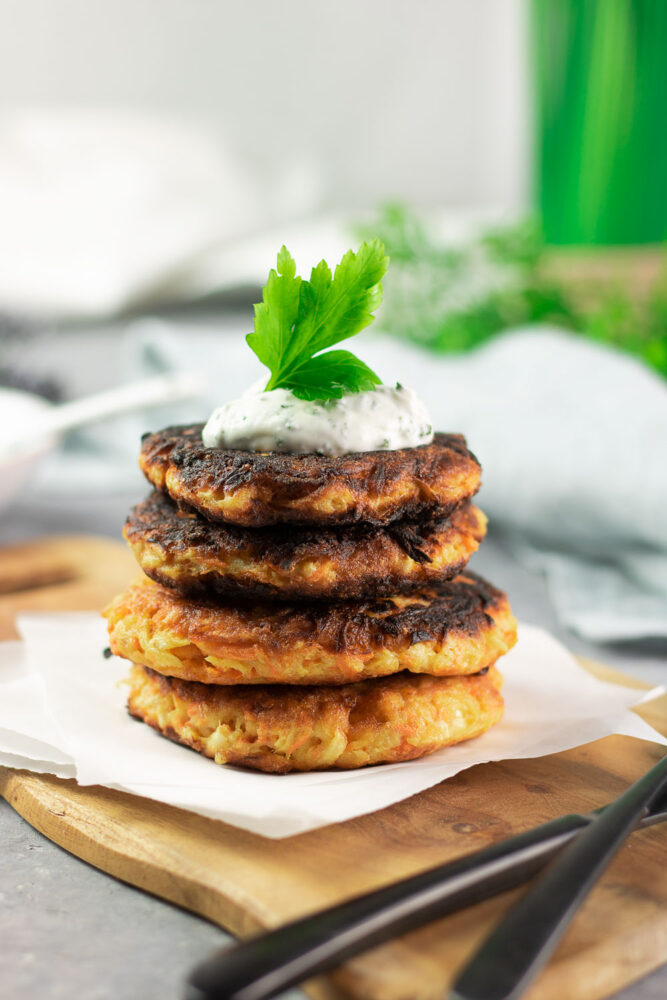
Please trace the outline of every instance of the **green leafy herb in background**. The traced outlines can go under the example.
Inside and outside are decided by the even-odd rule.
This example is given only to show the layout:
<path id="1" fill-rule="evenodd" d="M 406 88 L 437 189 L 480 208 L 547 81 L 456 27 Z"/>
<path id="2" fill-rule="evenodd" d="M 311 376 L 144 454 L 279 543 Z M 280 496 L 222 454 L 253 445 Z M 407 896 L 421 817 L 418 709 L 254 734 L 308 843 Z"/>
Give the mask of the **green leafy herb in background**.
<path id="1" fill-rule="evenodd" d="M 255 306 L 254 332 L 246 337 L 249 346 L 272 373 L 265 390 L 285 388 L 301 399 L 322 399 L 339 398 L 345 393 L 371 389 L 381 381 L 373 371 L 352 353 L 344 350 L 326 351 L 329 347 L 358 333 L 373 321 L 374 311 L 382 301 L 381 280 L 387 269 L 388 261 L 381 241 L 374 239 L 363 244 L 357 252 L 347 251 L 333 274 L 324 259 L 312 269 L 309 281 L 297 276 L 295 261 L 284 245 L 278 254 L 276 270 L 271 270 L 263 291 L 262 302 Z"/>
<path id="2" fill-rule="evenodd" d="M 432 235 L 416 214 L 400 204 L 384 207 L 376 221 L 363 227 L 363 235 L 381 238 L 392 260 L 391 279 L 387 286 L 381 321 L 382 328 L 392 334 L 419 343 L 438 352 L 459 352 L 475 347 L 507 328 L 539 322 L 556 324 L 638 356 L 667 377 L 667 273 L 665 269 L 647 296 L 633 295 L 617 284 L 592 280 L 586 285 L 570 282 L 551 272 L 550 251 L 545 245 L 538 225 L 531 221 L 490 231 L 464 246 L 448 247 Z"/>

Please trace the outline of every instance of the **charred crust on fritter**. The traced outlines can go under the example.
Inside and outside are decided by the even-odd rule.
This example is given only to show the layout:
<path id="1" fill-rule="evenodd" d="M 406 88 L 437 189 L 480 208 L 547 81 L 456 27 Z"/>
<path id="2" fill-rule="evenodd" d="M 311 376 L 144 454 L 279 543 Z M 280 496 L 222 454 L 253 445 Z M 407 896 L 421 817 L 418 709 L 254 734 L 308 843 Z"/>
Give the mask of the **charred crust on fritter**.
<path id="1" fill-rule="evenodd" d="M 206 703 L 213 697 L 218 697 L 227 702 L 247 702 L 251 704 L 253 713 L 259 716 L 264 712 L 271 712 L 292 704 L 297 707 L 304 704 L 309 698 L 325 701 L 332 699 L 349 709 L 353 708 L 367 696 L 372 696 L 382 688 L 398 688 L 405 684 L 410 686 L 419 685 L 427 679 L 427 675 L 415 675 L 405 670 L 388 677 L 363 679 L 355 682 L 335 685 L 319 684 L 301 685 L 297 688 L 281 684 L 239 685 L 221 687 L 161 674 L 146 665 L 141 669 L 163 693 L 172 692 L 192 705 Z M 470 684 L 476 678 L 483 678 L 489 673 L 490 667 L 486 667 L 461 679 Z M 161 730 L 169 738 L 182 743 L 183 741 L 171 726 Z M 444 682 L 445 678 L 433 678 Z"/>
<path id="2" fill-rule="evenodd" d="M 203 563 L 210 560 L 210 570 L 194 576 L 185 569 L 176 577 L 160 571 L 160 566 L 143 566 L 145 573 L 157 582 L 192 595 L 245 593 L 259 597 L 269 597 L 287 588 L 295 597 L 301 584 L 296 578 L 284 589 L 253 579 L 242 580 L 216 571 L 214 563 L 221 553 L 233 556 L 241 554 L 255 564 L 275 566 L 288 573 L 303 560 L 331 560 L 345 573 L 341 580 L 327 586 L 325 596 L 331 598 L 362 596 L 364 592 L 401 593 L 414 589 L 414 576 L 389 572 L 383 558 L 395 553 L 394 545 L 421 566 L 427 567 L 440 544 L 447 540 L 447 532 L 478 541 L 484 536 L 484 518 L 469 502 L 461 505 L 447 518 L 425 518 L 420 521 L 397 521 L 384 527 L 365 523 L 349 525 L 345 528 L 316 528 L 285 524 L 256 528 L 205 521 L 189 510 L 184 510 L 163 494 L 156 491 L 131 510 L 126 520 L 124 534 L 130 545 L 155 545 L 166 559 L 178 561 L 179 553 L 196 553 Z M 440 579 L 453 578 L 463 567 L 468 559 L 454 560 L 436 573 Z M 304 586 L 304 599 L 316 597 Z M 367 558 L 378 559 L 373 566 Z"/>
<path id="3" fill-rule="evenodd" d="M 192 741 L 186 739 L 177 732 L 173 727 L 168 725 L 163 728 L 159 725 L 157 721 L 145 717 L 141 713 L 134 711 L 130 702 L 127 706 L 128 715 L 134 721 L 146 724 L 158 733 L 166 738 L 170 741 L 197 752 L 197 748 Z M 146 674 L 156 679 L 160 676 L 147 667 L 142 668 Z M 160 685 L 163 691 L 168 690 L 164 685 Z"/>
<path id="4" fill-rule="evenodd" d="M 493 627 L 494 621 L 488 610 L 499 607 L 506 596 L 479 578 L 469 573 L 464 577 L 449 581 L 440 588 L 424 589 L 414 596 L 429 599 L 427 604 L 416 602 L 399 609 L 389 600 L 382 600 L 360 607 L 357 613 L 350 605 L 339 615 L 332 613 L 327 633 L 333 637 L 336 652 L 349 648 L 351 635 L 357 638 L 365 637 L 372 646 L 392 645 L 398 641 L 407 639 L 410 646 L 419 642 L 443 642 L 450 631 L 472 637 L 484 629 Z"/>
<path id="5" fill-rule="evenodd" d="M 355 453 L 334 457 L 305 453 L 255 452 L 242 450 L 206 448 L 201 441 L 202 424 L 169 427 L 143 436 L 140 463 L 143 472 L 156 488 L 166 491 L 165 477 L 169 469 L 173 469 L 187 492 L 187 497 L 173 496 L 213 521 L 225 519 L 197 494 L 203 489 L 227 495 L 251 484 L 257 495 L 249 504 L 243 523 L 252 526 L 288 521 L 317 524 L 328 523 L 349 524 L 359 520 L 375 524 L 387 524 L 400 518 L 419 518 L 429 513 L 444 516 L 475 493 L 479 486 L 480 463 L 468 449 L 463 435 L 437 433 L 430 444 L 404 449 Z M 361 503 L 339 512 L 291 510 L 288 505 L 306 499 L 335 483 L 351 491 L 363 501 L 370 501 L 392 484 L 407 479 L 414 481 L 419 495 L 396 505 L 379 516 L 374 515 L 371 502 Z M 451 501 L 440 501 L 431 487 L 440 477 L 468 473 L 471 477 L 471 487 Z M 273 494 L 280 497 L 280 511 L 262 498 Z"/>
<path id="6" fill-rule="evenodd" d="M 293 601 L 270 604 L 256 604 L 249 600 L 201 599 L 195 604 L 165 588 L 154 594 L 153 586 L 134 588 L 140 601 L 146 598 L 177 610 L 184 631 L 221 628 L 225 633 L 242 631 L 245 637 L 280 655 L 297 643 L 315 644 L 337 654 L 363 652 L 385 648 L 399 651 L 420 642 L 444 643 L 450 633 L 473 638 L 495 627 L 494 616 L 508 606 L 505 594 L 474 574 L 468 573 L 434 587 L 423 588 L 396 604 L 391 598 L 301 603 Z"/>
<path id="7" fill-rule="evenodd" d="M 429 543 L 447 524 L 448 518 L 425 518 L 419 521 L 399 521 L 387 526 L 364 523 L 351 524 L 344 529 L 279 524 L 258 528 L 252 528 L 221 522 L 214 523 L 203 520 L 186 507 L 180 506 L 159 491 L 155 491 L 132 509 L 125 522 L 125 534 L 129 541 L 143 539 L 173 552 L 194 547 L 211 551 L 247 551 L 256 559 L 287 568 L 304 558 L 315 553 L 321 556 L 335 555 L 344 560 L 361 541 L 390 536 L 413 560 L 424 563 L 432 561 L 425 550 Z"/>
<path id="8" fill-rule="evenodd" d="M 484 533 L 484 517 L 469 502 L 462 505 L 447 518 L 401 521 L 383 527 L 359 523 L 343 528 L 317 529 L 286 524 L 254 529 L 217 522 L 208 522 L 177 505 L 157 491 L 132 509 L 126 521 L 124 532 L 146 574 L 157 582 L 193 597 L 243 595 L 260 598 L 286 595 L 300 600 L 341 599 L 372 594 L 406 593 L 428 580 L 451 578 L 459 573 Z M 302 561 L 331 565 L 333 572 L 322 582 L 290 574 Z M 429 572 L 429 565 L 442 545 L 454 545 L 450 561 Z M 240 557 L 248 562 L 244 571 L 226 572 L 221 567 L 220 556 L 233 560 Z M 258 580 L 264 567 L 274 567 L 283 573 L 282 583 Z M 143 558 L 146 546 L 160 554 L 161 563 Z M 408 572 L 400 561 L 405 554 L 417 564 Z M 197 557 L 197 572 L 190 570 L 187 559 Z M 163 570 L 167 562 L 172 566 L 170 573 Z"/>
<path id="9" fill-rule="evenodd" d="M 354 587 L 345 585 L 330 587 L 326 593 L 299 593 L 293 588 L 289 590 L 260 582 L 225 576 L 214 573 L 205 573 L 198 577 L 183 577 L 176 580 L 156 567 L 144 567 L 143 572 L 154 582 L 198 601 L 210 599 L 228 600 L 232 598 L 242 601 L 285 599 L 299 603 L 337 601 L 350 600 L 352 588 L 362 598 L 377 594 L 405 595 L 415 590 L 415 580 L 410 578 L 399 579 L 392 575 L 382 582 L 367 580 Z M 442 574 L 442 579 L 453 577 L 466 568 L 467 560 L 450 564 Z"/>
<path id="10" fill-rule="evenodd" d="M 430 563 L 432 559 L 425 550 L 430 536 L 446 523 L 446 519 L 432 519 L 419 522 L 403 520 L 396 521 L 389 525 L 385 529 L 397 543 L 402 550 L 418 563 Z"/>

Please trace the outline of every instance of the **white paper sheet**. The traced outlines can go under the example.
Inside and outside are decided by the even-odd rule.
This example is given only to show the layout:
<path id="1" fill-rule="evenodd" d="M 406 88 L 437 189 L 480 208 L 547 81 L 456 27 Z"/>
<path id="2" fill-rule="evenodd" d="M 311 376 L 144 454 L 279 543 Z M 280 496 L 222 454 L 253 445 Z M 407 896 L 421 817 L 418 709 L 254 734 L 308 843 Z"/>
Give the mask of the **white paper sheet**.
<path id="1" fill-rule="evenodd" d="M 281 838 L 380 809 L 423 790 L 471 766 L 489 761 L 547 755 L 618 732 L 667 745 L 667 741 L 629 709 L 645 698 L 645 693 L 601 682 L 589 675 L 555 639 L 538 627 L 521 625 L 519 643 L 499 664 L 505 678 L 506 713 L 502 722 L 483 736 L 416 761 L 351 771 L 269 775 L 221 766 L 164 739 L 126 714 L 123 680 L 128 664 L 118 659 L 105 660 L 101 653 L 107 643 L 105 626 L 97 614 L 81 613 L 22 616 L 17 624 L 24 641 L 0 644 L 0 764 L 76 777 L 81 785 L 101 784 L 191 810 L 271 838 Z"/>

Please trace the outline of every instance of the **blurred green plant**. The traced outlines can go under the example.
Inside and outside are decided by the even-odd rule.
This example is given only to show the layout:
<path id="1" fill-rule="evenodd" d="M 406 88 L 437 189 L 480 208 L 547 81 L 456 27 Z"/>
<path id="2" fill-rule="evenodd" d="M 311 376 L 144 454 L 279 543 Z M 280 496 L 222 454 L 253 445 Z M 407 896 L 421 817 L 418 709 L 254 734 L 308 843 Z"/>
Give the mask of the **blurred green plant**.
<path id="1" fill-rule="evenodd" d="M 384 302 L 377 324 L 392 335 L 416 342 L 437 352 L 459 352 L 471 349 L 506 329 L 534 323 L 552 323 L 638 356 L 667 378 L 667 267 L 663 264 L 659 276 L 647 295 L 633 295 L 619 282 L 606 279 L 570 282 L 549 270 L 553 252 L 546 247 L 539 225 L 530 219 L 508 227 L 493 228 L 463 245 L 449 246 L 432 233 L 417 214 L 401 204 L 384 205 L 375 220 L 355 229 L 362 238 L 378 238 L 383 242 L 392 262 L 384 286 Z"/>

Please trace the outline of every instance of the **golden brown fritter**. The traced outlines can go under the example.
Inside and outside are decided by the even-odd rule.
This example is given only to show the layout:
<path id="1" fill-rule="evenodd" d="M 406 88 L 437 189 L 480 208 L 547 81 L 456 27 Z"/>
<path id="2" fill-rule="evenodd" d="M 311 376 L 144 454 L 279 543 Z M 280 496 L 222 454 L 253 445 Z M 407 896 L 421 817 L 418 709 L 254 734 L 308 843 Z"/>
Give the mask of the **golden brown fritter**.
<path id="1" fill-rule="evenodd" d="M 341 531 L 285 525 L 254 529 L 205 521 L 191 511 L 182 510 L 157 491 L 130 512 L 123 533 L 143 571 L 154 580 L 189 596 L 205 598 L 215 596 L 316 600 L 384 596 L 408 591 L 453 577 L 463 569 L 485 534 L 486 519 L 482 512 L 469 503 L 457 508 L 447 520 L 423 523 L 399 521 L 384 527 L 352 525 Z"/>
<path id="2" fill-rule="evenodd" d="M 167 677 L 140 666 L 131 667 L 128 711 L 169 738 L 190 747 L 222 764 L 233 764 L 275 773 L 329 769 L 346 769 L 413 759 L 482 734 L 502 717 L 501 676 L 494 667 L 482 675 L 439 678 L 405 674 L 335 687 L 284 687 L 274 685 L 223 687 L 189 682 Z"/>
<path id="3" fill-rule="evenodd" d="M 475 494 L 481 482 L 480 465 L 466 447 L 465 438 L 456 434 L 436 434 L 432 444 L 393 451 L 377 451 L 330 457 L 310 453 L 290 454 L 205 448 L 201 440 L 202 424 L 169 428 L 143 437 L 139 465 L 151 483 L 176 501 L 198 510 L 208 518 L 253 527 L 286 522 L 326 526 L 350 524 L 361 520 L 378 526 L 403 518 L 421 519 L 427 516 L 444 516 Z"/>
<path id="4" fill-rule="evenodd" d="M 338 684 L 408 671 L 439 676 L 474 673 L 494 663 L 516 641 L 516 624 L 505 595 L 472 573 L 407 596 L 326 604 L 196 602 L 144 578 L 119 595 L 106 610 L 112 652 L 166 675 L 212 684 Z"/>

